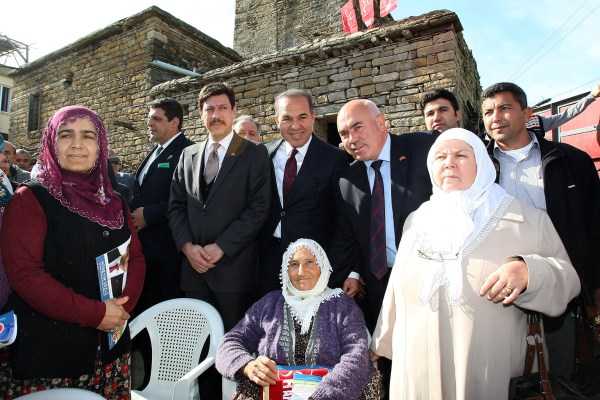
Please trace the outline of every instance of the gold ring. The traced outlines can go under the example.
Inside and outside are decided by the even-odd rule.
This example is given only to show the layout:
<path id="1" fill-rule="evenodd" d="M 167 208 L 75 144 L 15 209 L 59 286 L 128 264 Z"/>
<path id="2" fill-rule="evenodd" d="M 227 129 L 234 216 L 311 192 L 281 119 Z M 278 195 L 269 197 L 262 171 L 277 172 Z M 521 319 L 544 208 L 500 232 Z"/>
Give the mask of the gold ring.
<path id="1" fill-rule="evenodd" d="M 503 291 L 505 295 L 505 297 L 507 297 L 511 295 L 514 289 L 509 285 L 507 285 L 504 289 Z"/>

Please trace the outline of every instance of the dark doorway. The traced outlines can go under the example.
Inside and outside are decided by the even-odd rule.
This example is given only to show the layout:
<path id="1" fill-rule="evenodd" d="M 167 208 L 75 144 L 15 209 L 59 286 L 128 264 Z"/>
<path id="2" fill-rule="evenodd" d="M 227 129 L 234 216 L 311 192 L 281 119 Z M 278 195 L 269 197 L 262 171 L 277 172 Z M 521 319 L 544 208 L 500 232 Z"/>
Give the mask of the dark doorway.
<path id="1" fill-rule="evenodd" d="M 327 125 L 327 142 L 337 147 L 339 145 L 341 141 L 338 132 L 336 123 L 328 122 Z"/>

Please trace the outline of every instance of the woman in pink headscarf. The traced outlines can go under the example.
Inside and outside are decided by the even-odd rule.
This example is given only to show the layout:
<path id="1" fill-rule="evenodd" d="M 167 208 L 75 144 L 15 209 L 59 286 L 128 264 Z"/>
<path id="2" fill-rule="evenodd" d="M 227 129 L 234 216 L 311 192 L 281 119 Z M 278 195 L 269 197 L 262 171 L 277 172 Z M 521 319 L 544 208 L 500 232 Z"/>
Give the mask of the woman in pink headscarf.
<path id="1" fill-rule="evenodd" d="M 18 316 L 18 336 L 14 344 L 9 347 L 10 355 L 0 368 L 0 392 L 8 399 L 30 392 L 58 387 L 78 387 L 96 392 L 110 399 L 130 399 L 129 352 L 128 331 L 110 351 L 106 332 L 112 332 L 125 324 L 141 292 L 145 268 L 141 248 L 125 204 L 114 190 L 108 178 L 107 167 L 108 147 L 106 129 L 96 112 L 81 106 L 68 106 L 57 111 L 49 121 L 42 139 L 37 179 L 18 189 L 5 212 L 0 242 L 7 275 L 13 292 L 8 305 Z M 122 297 L 101 302 L 96 258 L 121 245 L 131 238 L 127 280 Z"/>

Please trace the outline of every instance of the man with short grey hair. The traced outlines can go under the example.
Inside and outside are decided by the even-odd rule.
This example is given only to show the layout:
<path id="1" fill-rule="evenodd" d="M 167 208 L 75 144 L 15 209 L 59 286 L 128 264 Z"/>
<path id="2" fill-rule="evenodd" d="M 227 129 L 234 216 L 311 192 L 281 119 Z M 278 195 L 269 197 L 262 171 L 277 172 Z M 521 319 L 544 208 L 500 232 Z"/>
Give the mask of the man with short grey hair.
<path id="1" fill-rule="evenodd" d="M 234 132 L 240 136 L 256 144 L 262 143 L 262 139 L 258 130 L 258 126 L 250 115 L 241 115 L 235 119 L 233 127 Z"/>

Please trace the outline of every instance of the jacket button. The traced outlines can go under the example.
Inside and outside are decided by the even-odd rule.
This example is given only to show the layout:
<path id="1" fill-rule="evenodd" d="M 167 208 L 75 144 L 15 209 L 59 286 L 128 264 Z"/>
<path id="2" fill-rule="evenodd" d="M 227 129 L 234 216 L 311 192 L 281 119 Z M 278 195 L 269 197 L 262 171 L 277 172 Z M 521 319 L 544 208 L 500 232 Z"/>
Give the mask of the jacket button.
<path id="1" fill-rule="evenodd" d="M 106 230 L 105 229 L 102 233 L 102 235 L 104 238 L 108 238 L 110 236 L 110 232 Z"/>
<path id="2" fill-rule="evenodd" d="M 281 211 L 280 216 L 281 218 L 285 217 L 286 213 L 285 211 Z"/>

